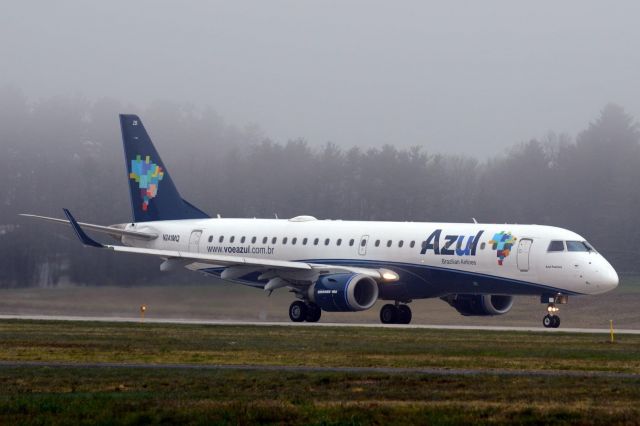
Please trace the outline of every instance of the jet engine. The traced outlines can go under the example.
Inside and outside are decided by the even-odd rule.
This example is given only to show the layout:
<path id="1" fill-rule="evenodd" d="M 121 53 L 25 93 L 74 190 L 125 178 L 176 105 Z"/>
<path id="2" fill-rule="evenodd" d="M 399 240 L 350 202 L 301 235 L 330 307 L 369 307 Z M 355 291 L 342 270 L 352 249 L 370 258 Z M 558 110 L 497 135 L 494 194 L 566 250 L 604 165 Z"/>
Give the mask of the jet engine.
<path id="1" fill-rule="evenodd" d="M 455 294 L 442 297 L 442 300 L 444 300 L 457 310 L 461 314 L 465 316 L 484 316 L 503 315 L 510 311 L 514 301 L 514 297 L 509 295 L 484 295 L 462 294 Z"/>
<path id="2" fill-rule="evenodd" d="M 371 308 L 375 303 L 378 297 L 378 284 L 374 279 L 366 275 L 362 274 L 341 273 L 321 276 L 309 289 L 308 297 L 310 301 L 318 305 L 322 310 L 332 312 L 362 311 Z"/>

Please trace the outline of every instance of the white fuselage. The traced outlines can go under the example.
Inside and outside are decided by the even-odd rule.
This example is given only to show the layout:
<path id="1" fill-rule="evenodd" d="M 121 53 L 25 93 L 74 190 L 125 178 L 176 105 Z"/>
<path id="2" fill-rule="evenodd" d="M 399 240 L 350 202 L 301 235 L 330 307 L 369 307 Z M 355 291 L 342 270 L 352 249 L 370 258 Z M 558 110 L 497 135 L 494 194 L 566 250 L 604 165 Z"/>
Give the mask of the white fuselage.
<path id="1" fill-rule="evenodd" d="M 514 225 L 443 223 L 387 222 L 324 220 L 304 216 L 291 219 L 212 219 L 145 222 L 127 225 L 126 229 L 157 233 L 159 238 L 148 241 L 123 236 L 124 245 L 147 248 L 257 258 L 364 266 L 386 267 L 399 273 L 401 282 L 406 282 L 410 298 L 432 297 L 457 292 L 516 294 L 539 294 L 554 293 L 577 294 L 599 294 L 615 288 L 619 282 L 616 272 L 603 256 L 591 249 L 580 250 L 586 239 L 575 233 L 561 228 L 535 225 Z M 564 249 L 560 251 L 549 251 L 550 241 L 562 241 Z"/>

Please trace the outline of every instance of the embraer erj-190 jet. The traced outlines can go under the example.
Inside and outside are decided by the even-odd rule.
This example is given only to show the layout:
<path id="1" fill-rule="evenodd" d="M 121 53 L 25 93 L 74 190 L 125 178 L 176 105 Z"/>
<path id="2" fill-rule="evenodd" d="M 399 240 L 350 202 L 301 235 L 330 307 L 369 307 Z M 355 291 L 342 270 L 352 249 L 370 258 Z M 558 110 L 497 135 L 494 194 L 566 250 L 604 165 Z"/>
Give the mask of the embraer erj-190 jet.
<path id="1" fill-rule="evenodd" d="M 88 246 L 121 252 L 156 257 L 163 260 L 159 268 L 164 271 L 181 267 L 262 289 L 268 293 L 285 287 L 298 298 L 289 307 L 290 320 L 297 322 L 318 322 L 323 311 L 331 312 L 362 311 L 372 308 L 378 299 L 391 302 L 381 306 L 380 317 L 382 324 L 410 323 L 412 315 L 408 304 L 415 299 L 440 297 L 463 315 L 502 315 L 511 310 L 515 295 L 538 295 L 548 308 L 542 325 L 555 328 L 560 324 L 557 305 L 566 303 L 569 295 L 597 295 L 613 289 L 619 284 L 616 270 L 581 236 L 568 230 L 550 226 L 465 223 L 430 223 L 321 220 L 308 216 L 299 216 L 288 219 L 238 219 L 212 218 L 182 198 L 140 119 L 134 115 L 120 115 L 133 215 L 132 223 L 103 226 L 77 222 L 68 210 L 64 210 L 67 220 L 31 215 L 26 216 L 70 224 L 82 243 Z M 123 245 L 105 245 L 87 236 L 85 230 L 109 234 L 119 240 Z"/>

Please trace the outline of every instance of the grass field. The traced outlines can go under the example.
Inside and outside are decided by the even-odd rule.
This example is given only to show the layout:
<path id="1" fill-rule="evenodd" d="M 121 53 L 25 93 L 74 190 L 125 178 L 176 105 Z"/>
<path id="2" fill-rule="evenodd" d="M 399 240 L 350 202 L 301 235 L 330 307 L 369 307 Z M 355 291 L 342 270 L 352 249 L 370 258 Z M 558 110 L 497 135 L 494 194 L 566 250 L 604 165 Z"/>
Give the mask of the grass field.
<path id="1" fill-rule="evenodd" d="M 640 336 L 621 335 L 615 344 L 607 343 L 607 336 L 590 334 L 456 331 L 357 328 L 266 327 L 24 321 L 0 321 L 0 361 L 106 362 L 253 365 L 266 365 L 471 368 L 488 371 L 484 374 L 465 375 L 255 371 L 197 369 L 0 366 L 0 424 L 55 424 L 96 423 L 145 424 L 153 423 L 230 424 L 276 423 L 285 424 L 386 424 L 391 422 L 410 424 L 516 423 L 521 424 L 640 424 L 640 376 L 627 378 L 580 376 L 507 376 L 491 373 L 491 369 L 535 371 L 539 370 L 604 371 L 640 374 Z"/>
<path id="2" fill-rule="evenodd" d="M 329 366 L 386 367 L 491 368 L 614 371 L 640 374 L 640 335 L 619 336 L 616 344 L 610 344 L 608 335 L 507 332 L 494 332 L 343 327 L 225 326 L 136 323 L 116 323 L 8 320 L 0 322 L 0 359 L 28 361 L 183 363 Z"/>
<path id="3" fill-rule="evenodd" d="M 206 424 L 216 423 L 225 424 L 279 423 L 290 424 L 489 424 L 493 423 L 526 424 L 554 423 L 559 424 L 638 424 L 640 389 L 638 380 L 521 377 L 509 378 L 490 376 L 461 377 L 416 375 L 406 376 L 369 374 L 248 372 L 175 370 L 13 368 L 0 370 L 0 421 L 4 424 L 80 423 L 161 424 L 179 423 Z"/>

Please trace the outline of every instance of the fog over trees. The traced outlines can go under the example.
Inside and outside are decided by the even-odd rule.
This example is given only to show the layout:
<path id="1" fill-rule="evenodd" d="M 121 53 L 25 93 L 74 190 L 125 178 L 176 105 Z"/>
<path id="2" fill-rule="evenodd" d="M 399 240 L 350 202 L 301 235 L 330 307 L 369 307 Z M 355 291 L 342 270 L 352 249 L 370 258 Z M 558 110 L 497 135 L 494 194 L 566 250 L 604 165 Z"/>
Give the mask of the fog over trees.
<path id="1" fill-rule="evenodd" d="M 220 213 L 223 217 L 289 217 L 303 213 L 331 219 L 466 222 L 547 224 L 568 228 L 585 236 L 622 273 L 640 273 L 640 267 L 634 260 L 640 235 L 636 214 L 640 209 L 640 133 L 636 122 L 620 105 L 608 104 L 576 135 L 549 134 L 545 139 L 519 143 L 498 157 L 484 160 L 425 151 L 419 147 L 398 149 L 390 145 L 381 148 L 345 149 L 330 143 L 318 149 L 300 139 L 277 144 L 255 127 L 240 128 L 227 123 L 211 109 L 199 110 L 167 101 L 157 102 L 142 111 L 132 111 L 130 106 L 108 99 L 90 101 L 81 97 L 55 97 L 33 103 L 18 90 L 5 88 L 0 90 L 0 280 L 1 287 L 47 285 L 69 282 L 90 285 L 136 285 L 154 282 L 178 283 L 202 280 L 197 275 L 186 272 L 160 274 L 157 260 L 85 249 L 78 243 L 69 228 L 18 217 L 19 212 L 62 217 L 62 207 L 69 208 L 80 221 L 103 224 L 128 222 L 131 218 L 118 118 L 119 113 L 139 113 L 183 197 L 213 216 Z"/>

